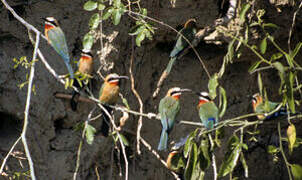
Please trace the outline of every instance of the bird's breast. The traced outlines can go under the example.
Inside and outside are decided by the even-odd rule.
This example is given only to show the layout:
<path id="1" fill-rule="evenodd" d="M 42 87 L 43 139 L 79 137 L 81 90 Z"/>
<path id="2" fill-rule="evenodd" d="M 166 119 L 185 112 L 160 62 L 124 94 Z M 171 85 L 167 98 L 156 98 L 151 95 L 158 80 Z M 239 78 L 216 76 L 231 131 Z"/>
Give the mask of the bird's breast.
<path id="1" fill-rule="evenodd" d="M 90 60 L 81 60 L 79 64 L 79 72 L 84 73 L 82 74 L 87 74 L 91 75 L 92 74 L 93 66 L 93 62 Z"/>
<path id="2" fill-rule="evenodd" d="M 103 103 L 109 104 L 112 105 L 116 103 L 118 99 L 119 93 L 119 86 L 115 85 L 111 85 L 108 83 L 103 89 L 101 96 L 100 95 L 99 100 Z"/>

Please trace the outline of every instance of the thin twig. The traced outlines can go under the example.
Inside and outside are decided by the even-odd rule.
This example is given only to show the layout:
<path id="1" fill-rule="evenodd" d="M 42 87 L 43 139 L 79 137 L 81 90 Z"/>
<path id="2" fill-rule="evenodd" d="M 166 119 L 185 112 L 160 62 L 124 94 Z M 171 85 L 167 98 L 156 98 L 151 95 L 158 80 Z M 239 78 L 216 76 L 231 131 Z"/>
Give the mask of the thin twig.
<path id="1" fill-rule="evenodd" d="M 3 170 L 8 159 L 15 147 L 21 139 L 21 135 L 15 142 L 7 154 L 3 160 L 0 170 L 0 176 L 2 174 Z"/>
<path id="2" fill-rule="evenodd" d="M 281 130 L 280 125 L 280 121 L 278 122 L 278 126 L 279 142 L 279 147 L 282 155 L 285 162 L 285 164 L 287 168 L 289 179 L 290 180 L 292 180 L 292 178 L 289 166 L 290 164 L 288 162 L 283 149 L 282 142 Z"/>
<path id="3" fill-rule="evenodd" d="M 97 178 L 97 180 L 100 180 L 100 176 L 98 171 L 98 167 L 99 166 L 95 165 L 95 171 Z"/>
<path id="4" fill-rule="evenodd" d="M 145 147 L 161 162 L 166 168 L 168 168 L 166 162 L 166 161 L 163 160 L 157 152 L 157 151 L 153 149 L 151 145 L 141 137 L 140 140 Z M 175 179 L 180 180 L 180 179 L 177 174 L 172 171 L 169 172 L 173 175 Z"/>
<path id="5" fill-rule="evenodd" d="M 128 160 L 127 158 L 124 144 L 117 127 L 115 124 L 115 123 L 111 115 L 104 107 L 101 103 L 98 103 L 98 105 L 106 114 L 109 118 L 114 130 L 116 131 L 119 141 L 121 145 L 122 151 L 124 157 L 125 165 L 125 180 L 128 180 Z"/>
<path id="6" fill-rule="evenodd" d="M 73 176 L 73 180 L 76 180 L 77 178 L 77 173 L 79 169 L 80 165 L 80 161 L 81 151 L 84 139 L 85 139 L 85 135 L 87 127 L 92 115 L 96 108 L 96 105 L 90 112 L 88 115 L 88 116 L 85 122 L 84 128 L 82 134 L 80 143 L 78 148 L 77 155 L 76 166 L 75 171 Z"/>
<path id="7" fill-rule="evenodd" d="M 40 39 L 40 32 L 37 32 L 36 34 L 36 38 L 34 48 L 33 57 L 30 72 L 28 87 L 27 93 L 27 97 L 25 109 L 24 114 L 24 122 L 22 131 L 21 136 L 21 140 L 22 140 L 25 152 L 29 165 L 30 169 L 30 173 L 32 180 L 34 180 L 36 179 L 34 170 L 34 166 L 30 153 L 27 142 L 26 138 L 26 134 L 28 125 L 30 101 L 31 101 L 31 97 L 33 82 L 35 70 L 35 60 L 37 56 L 37 50 L 39 45 Z M 29 36 L 32 41 L 32 38 L 30 33 L 29 31 Z"/>
<path id="8" fill-rule="evenodd" d="M 291 52 L 291 48 L 290 43 L 291 45 L 291 39 L 294 27 L 295 26 L 296 16 L 301 8 L 302 6 L 302 1 L 301 1 L 299 6 L 297 10 L 294 12 L 292 25 L 289 33 L 288 42 L 288 46 L 289 52 Z"/>
<path id="9" fill-rule="evenodd" d="M 131 83 L 131 89 L 133 93 L 136 97 L 138 101 L 140 106 L 139 111 L 141 113 L 143 113 L 143 103 L 140 96 L 136 90 L 135 87 L 135 83 L 133 74 L 132 69 L 134 57 L 134 37 L 131 38 L 132 42 L 131 49 L 131 54 L 129 70 Z M 140 114 L 137 127 L 137 152 L 140 156 L 141 153 L 140 148 L 140 134 L 142 126 L 142 117 Z"/>

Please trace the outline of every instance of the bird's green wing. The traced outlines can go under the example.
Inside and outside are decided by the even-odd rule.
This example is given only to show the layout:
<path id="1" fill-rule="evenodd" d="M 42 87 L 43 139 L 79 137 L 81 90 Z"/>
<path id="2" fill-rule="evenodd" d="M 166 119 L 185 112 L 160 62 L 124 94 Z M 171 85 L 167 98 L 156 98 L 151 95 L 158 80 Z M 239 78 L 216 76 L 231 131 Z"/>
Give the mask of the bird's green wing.
<path id="1" fill-rule="evenodd" d="M 159 108 L 159 112 L 161 117 L 161 121 L 164 129 L 168 129 L 169 130 L 173 127 L 175 120 L 176 116 L 180 110 L 179 101 L 174 99 L 171 97 L 164 97 L 160 102 Z"/>
<path id="2" fill-rule="evenodd" d="M 215 122 L 214 122 L 215 124 L 219 122 L 219 111 L 217 107 L 214 102 L 209 102 L 207 103 L 206 103 L 200 106 L 199 111 L 199 115 L 201 120 L 204 125 L 208 128 L 209 126 L 208 127 L 209 120 L 214 118 Z"/>
<path id="3" fill-rule="evenodd" d="M 52 46 L 56 50 L 59 55 L 63 57 L 64 61 L 70 62 L 69 61 L 69 56 L 68 49 L 64 33 L 63 32 L 60 27 L 56 27 L 54 28 L 49 30 L 48 33 L 48 37 Z"/>
<path id="4" fill-rule="evenodd" d="M 268 108 L 265 108 L 265 103 L 263 103 L 259 104 L 256 108 L 256 112 L 255 110 L 256 113 L 261 113 L 270 112 L 274 110 L 279 104 L 279 103 L 268 101 Z"/>
<path id="5" fill-rule="evenodd" d="M 103 83 L 99 91 L 99 98 L 102 94 L 103 90 L 105 86 L 105 83 Z"/>

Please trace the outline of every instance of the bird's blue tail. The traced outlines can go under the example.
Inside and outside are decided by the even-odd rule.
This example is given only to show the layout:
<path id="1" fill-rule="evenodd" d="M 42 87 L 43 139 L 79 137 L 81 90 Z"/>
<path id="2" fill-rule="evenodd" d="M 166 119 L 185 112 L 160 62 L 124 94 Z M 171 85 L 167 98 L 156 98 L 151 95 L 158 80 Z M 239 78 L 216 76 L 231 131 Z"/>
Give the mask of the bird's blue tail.
<path id="1" fill-rule="evenodd" d="M 183 49 L 179 49 L 175 47 L 174 48 L 173 50 L 172 50 L 170 54 L 170 58 L 177 58 L 177 56 L 182 50 Z"/>
<path id="2" fill-rule="evenodd" d="M 164 129 L 162 129 L 160 140 L 158 147 L 158 149 L 159 151 L 164 150 L 166 150 L 167 149 L 168 135 L 167 131 Z"/>
<path id="3" fill-rule="evenodd" d="M 167 73 L 168 74 L 169 74 L 171 70 L 173 65 L 174 65 L 175 61 L 177 58 L 176 57 L 172 57 L 169 62 L 165 70 Z"/>
<path id="4" fill-rule="evenodd" d="M 215 127 L 213 126 L 217 123 L 216 122 L 215 118 L 208 118 L 208 122 L 206 126 L 206 128 L 210 130 L 211 129 Z"/>
<path id="5" fill-rule="evenodd" d="M 74 77 L 74 72 L 72 67 L 69 62 L 64 61 L 66 65 L 70 75 L 70 78 L 73 79 Z"/>

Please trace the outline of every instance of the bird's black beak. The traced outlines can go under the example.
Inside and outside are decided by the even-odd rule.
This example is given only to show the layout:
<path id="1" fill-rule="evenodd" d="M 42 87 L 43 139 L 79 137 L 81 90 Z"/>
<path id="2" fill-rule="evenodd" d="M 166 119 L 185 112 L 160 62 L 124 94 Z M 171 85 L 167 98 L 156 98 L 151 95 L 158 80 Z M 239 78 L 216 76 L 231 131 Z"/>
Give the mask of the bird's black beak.
<path id="1" fill-rule="evenodd" d="M 129 79 L 129 77 L 127 76 L 120 76 L 117 78 L 122 79 Z"/>
<path id="2" fill-rule="evenodd" d="M 43 20 L 46 21 L 48 20 L 44 17 L 39 18 Z"/>
<path id="3" fill-rule="evenodd" d="M 192 90 L 190 89 L 182 89 L 179 91 L 184 92 L 192 92 Z"/>

